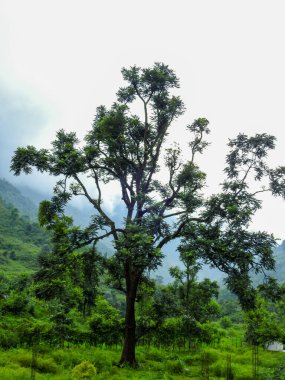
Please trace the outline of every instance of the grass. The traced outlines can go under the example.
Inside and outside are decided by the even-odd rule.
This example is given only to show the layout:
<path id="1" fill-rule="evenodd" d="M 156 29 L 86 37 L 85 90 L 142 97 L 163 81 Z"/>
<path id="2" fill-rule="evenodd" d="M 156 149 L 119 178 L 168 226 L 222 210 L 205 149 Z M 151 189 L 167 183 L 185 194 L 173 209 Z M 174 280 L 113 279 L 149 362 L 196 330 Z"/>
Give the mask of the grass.
<path id="1" fill-rule="evenodd" d="M 90 363 L 96 368 L 97 374 L 90 378 L 100 380 L 170 380 L 201 379 L 202 364 L 201 360 L 202 356 L 208 366 L 211 380 L 225 379 L 228 351 L 224 350 L 222 343 L 220 348 L 205 347 L 194 353 L 179 351 L 167 351 L 162 349 L 138 347 L 137 354 L 139 365 L 137 369 L 126 368 L 119 368 L 115 365 L 119 361 L 120 349 L 115 349 L 87 347 L 74 347 L 53 350 L 45 346 L 38 354 L 36 369 L 36 380 L 73 380 L 72 371 L 75 367 L 86 361 Z M 32 354 L 29 349 L 18 348 L 0 352 L 0 380 L 27 380 L 31 378 L 30 370 Z M 251 352 L 251 347 L 233 347 L 231 354 L 232 371 L 235 380 L 246 380 L 252 379 Z M 285 353 L 269 352 L 259 348 L 259 368 L 260 380 L 274 380 L 273 373 L 280 365 L 285 365 Z"/>

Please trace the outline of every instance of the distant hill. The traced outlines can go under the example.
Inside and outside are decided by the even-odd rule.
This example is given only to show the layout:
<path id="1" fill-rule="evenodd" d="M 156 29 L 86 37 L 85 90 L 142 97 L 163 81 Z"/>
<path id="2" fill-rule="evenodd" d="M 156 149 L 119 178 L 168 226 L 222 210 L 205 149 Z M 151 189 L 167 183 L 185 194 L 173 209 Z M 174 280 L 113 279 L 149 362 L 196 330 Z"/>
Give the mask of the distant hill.
<path id="1" fill-rule="evenodd" d="M 275 265 L 275 271 L 268 271 L 267 274 L 277 279 L 279 283 L 285 283 L 285 239 L 283 242 L 274 249 Z M 255 285 L 258 284 L 262 283 L 263 279 L 263 275 L 260 274 L 253 277 L 253 281 Z"/>
<path id="2" fill-rule="evenodd" d="M 31 220 L 26 216 L 22 216 L 18 209 L 17 209 L 0 198 L 0 270 L 3 270 L 8 276 L 15 276 L 22 272 L 27 273 L 33 272 L 37 267 L 37 257 L 41 250 L 48 249 L 49 243 L 49 237 L 48 232 L 40 228 L 38 224 Z"/>
<path id="3" fill-rule="evenodd" d="M 278 279 L 279 282 L 284 283 L 285 283 L 285 240 L 284 240 L 281 245 L 277 246 L 274 252 L 276 261 L 276 270 L 271 274 L 274 276 Z"/>
<path id="4" fill-rule="evenodd" d="M 6 204 L 10 204 L 12 205 L 19 210 L 22 215 L 25 215 L 32 219 L 36 219 L 37 215 L 37 208 L 36 203 L 32 202 L 28 197 L 22 195 L 22 193 L 15 187 L 7 181 L 4 179 L 0 179 L 0 197 Z"/>

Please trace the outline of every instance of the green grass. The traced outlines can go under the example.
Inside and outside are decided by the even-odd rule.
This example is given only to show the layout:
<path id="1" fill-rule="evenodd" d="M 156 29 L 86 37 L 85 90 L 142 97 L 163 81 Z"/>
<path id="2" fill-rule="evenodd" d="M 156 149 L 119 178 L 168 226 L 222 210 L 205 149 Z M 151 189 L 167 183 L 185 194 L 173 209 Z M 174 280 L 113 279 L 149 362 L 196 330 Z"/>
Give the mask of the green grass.
<path id="1" fill-rule="evenodd" d="M 45 346 L 38 354 L 36 369 L 36 380 L 43 380 L 72 380 L 72 368 L 85 361 L 92 363 L 98 372 L 92 379 L 105 380 L 136 380 L 140 379 L 149 380 L 168 380 L 201 379 L 201 357 L 207 358 L 211 379 L 225 379 L 228 352 L 221 348 L 205 347 L 194 353 L 173 351 L 168 351 L 161 349 L 138 347 L 137 354 L 139 364 L 137 369 L 126 368 L 118 368 L 116 364 L 120 356 L 120 350 L 88 347 L 81 346 L 62 349 L 52 349 Z M 30 379 L 30 368 L 32 355 L 30 350 L 21 348 L 4 351 L 0 351 L 0 380 L 21 380 Z M 232 370 L 235 380 L 246 380 L 252 379 L 251 352 L 251 347 L 239 347 L 233 349 L 231 353 Z M 260 380 L 271 380 L 275 369 L 281 365 L 285 365 L 285 354 L 266 351 L 259 348 L 259 368 Z"/>

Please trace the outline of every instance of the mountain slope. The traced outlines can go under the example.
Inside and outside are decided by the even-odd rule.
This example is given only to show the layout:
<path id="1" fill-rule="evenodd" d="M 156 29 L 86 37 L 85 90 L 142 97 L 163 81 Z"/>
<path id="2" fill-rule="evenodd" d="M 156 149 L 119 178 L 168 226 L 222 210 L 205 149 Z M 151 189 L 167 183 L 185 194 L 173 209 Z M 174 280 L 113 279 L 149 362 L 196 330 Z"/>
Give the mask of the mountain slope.
<path id="1" fill-rule="evenodd" d="M 37 256 L 41 250 L 48 246 L 49 242 L 49 237 L 47 232 L 39 227 L 37 223 L 31 222 L 29 218 L 21 215 L 19 211 L 10 204 L 8 204 L 1 199 L 0 200 L 0 270 L 2 269 L 7 274 L 11 276 L 17 276 L 20 272 L 31 273 L 37 268 Z"/>
<path id="2" fill-rule="evenodd" d="M 4 179 L 0 179 L 0 198 L 6 202 L 7 204 L 11 204 L 12 205 L 19 210 L 22 215 L 26 215 L 31 218 L 35 219 L 37 215 L 37 209 L 36 204 L 32 202 L 29 198 L 22 195 L 20 191 L 7 181 Z"/>

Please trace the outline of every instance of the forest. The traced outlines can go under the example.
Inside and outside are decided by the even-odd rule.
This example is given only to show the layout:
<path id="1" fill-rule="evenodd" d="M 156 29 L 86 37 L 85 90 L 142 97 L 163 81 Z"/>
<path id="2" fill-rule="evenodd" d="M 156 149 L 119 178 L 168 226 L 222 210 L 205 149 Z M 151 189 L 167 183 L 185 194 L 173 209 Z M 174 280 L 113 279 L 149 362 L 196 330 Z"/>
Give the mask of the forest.
<path id="1" fill-rule="evenodd" d="M 168 142 L 169 130 L 185 110 L 185 105 L 177 94 L 180 84 L 175 72 L 162 62 L 147 68 L 133 67 L 121 69 L 126 86 L 118 89 L 116 102 L 109 108 L 99 105 L 90 130 L 81 142 L 73 131 L 58 130 L 50 148 L 18 147 L 11 159 L 11 170 L 14 175 L 29 175 L 35 170 L 56 179 L 52 197 L 36 204 L 3 178 L 0 183 L 0 379 L 22 379 L 130 379 L 171 380 L 194 379 L 285 380 L 285 352 L 270 351 L 268 347 L 274 342 L 285 343 L 285 269 L 284 262 L 285 244 L 280 242 L 269 232 L 251 230 L 251 223 L 256 213 L 262 209 L 262 193 L 285 199 L 285 166 L 271 167 L 268 158 L 276 143 L 275 137 L 264 133 L 251 136 L 241 133 L 229 142 L 223 181 L 218 192 L 211 195 L 206 194 L 206 174 L 198 166 L 198 157 L 204 153 L 210 143 L 210 122 L 202 116 L 185 127 L 189 136 L 187 153 L 183 151 L 178 142 Z M 70 211 L 74 198 L 84 198 L 91 210 L 88 223 L 79 223 Z M 165 281 L 159 272 L 164 263 L 166 246 L 173 243 L 180 259 L 169 270 L 170 281 Z M 120 212 L 114 216 L 106 209 L 107 187 L 111 183 L 120 188 Z M 210 279 L 214 269 L 220 273 L 220 280 Z M 206 264 L 209 269 L 206 276 L 200 277 Z"/>

